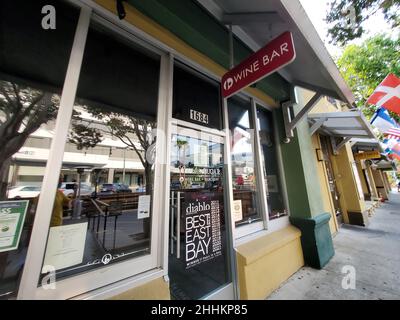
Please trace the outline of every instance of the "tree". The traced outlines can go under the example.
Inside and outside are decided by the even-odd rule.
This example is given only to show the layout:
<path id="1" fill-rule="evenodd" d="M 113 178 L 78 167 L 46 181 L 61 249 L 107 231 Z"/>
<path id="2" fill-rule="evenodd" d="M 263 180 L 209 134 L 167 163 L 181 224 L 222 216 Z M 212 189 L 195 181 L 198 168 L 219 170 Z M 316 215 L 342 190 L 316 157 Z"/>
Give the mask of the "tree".
<path id="1" fill-rule="evenodd" d="M 326 20 L 331 25 L 327 32 L 331 36 L 331 41 L 340 45 L 344 45 L 349 41 L 361 37 L 365 31 L 363 25 L 369 18 L 378 12 L 382 12 L 386 20 L 391 26 L 392 28 L 396 28 L 400 26 L 400 17 L 398 13 L 400 8 L 400 0 L 330 0 L 330 9 L 327 13 Z"/>
<path id="2" fill-rule="evenodd" d="M 25 86 L 11 82 L 4 81 L 0 81 L 0 200 L 5 199 L 7 190 L 9 169 L 12 157 L 24 144 L 27 138 L 42 125 L 55 118 L 57 114 L 57 97 L 51 93 L 48 93 Z"/>
<path id="3" fill-rule="evenodd" d="M 392 40 L 388 35 L 378 35 L 364 41 L 361 45 L 350 45 L 346 47 L 342 55 L 338 60 L 337 63 L 343 76 L 355 95 L 357 106 L 363 111 L 367 118 L 371 117 L 378 107 L 371 105 L 366 105 L 366 101 L 383 79 L 391 72 L 400 77 L 400 39 Z M 400 119 L 398 115 L 392 113 L 392 115 L 398 122 Z"/>
<path id="4" fill-rule="evenodd" d="M 93 126 L 93 121 L 85 121 L 81 116 L 79 112 L 74 111 L 73 122 L 69 137 L 69 141 L 77 146 L 78 149 L 91 148 L 95 147 L 98 143 L 102 141 L 103 134 L 107 134 L 116 137 L 130 149 L 135 151 L 144 168 L 146 185 L 146 194 L 151 194 L 153 187 L 152 183 L 153 179 L 152 160 L 156 137 L 154 130 L 156 126 L 154 121 L 139 119 L 133 116 L 123 114 L 104 110 L 104 109 L 91 106 L 85 106 L 86 111 L 94 117 L 101 121 L 105 129 L 101 129 Z"/>

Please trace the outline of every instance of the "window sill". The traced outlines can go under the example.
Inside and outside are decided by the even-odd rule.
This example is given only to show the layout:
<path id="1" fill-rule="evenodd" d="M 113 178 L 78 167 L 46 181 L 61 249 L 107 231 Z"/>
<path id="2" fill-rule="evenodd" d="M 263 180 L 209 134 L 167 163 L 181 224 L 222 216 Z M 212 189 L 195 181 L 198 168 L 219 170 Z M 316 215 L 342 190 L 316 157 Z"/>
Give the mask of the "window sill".
<path id="1" fill-rule="evenodd" d="M 268 229 L 253 230 L 255 231 L 246 233 L 242 236 L 237 236 L 236 240 L 235 241 L 235 247 L 237 247 L 254 240 L 260 237 L 265 236 L 272 233 L 280 230 L 285 228 L 290 225 L 289 218 L 289 216 L 286 216 L 272 220 L 268 222 Z M 238 233 L 236 230 L 236 235 L 238 235 Z"/>
<path id="2" fill-rule="evenodd" d="M 159 278 L 164 276 L 165 272 L 161 269 L 155 269 L 141 274 L 139 274 L 130 278 L 113 283 L 109 285 L 92 291 L 75 297 L 71 300 L 106 300 L 123 293 L 134 288 L 145 284 L 151 281 Z"/>

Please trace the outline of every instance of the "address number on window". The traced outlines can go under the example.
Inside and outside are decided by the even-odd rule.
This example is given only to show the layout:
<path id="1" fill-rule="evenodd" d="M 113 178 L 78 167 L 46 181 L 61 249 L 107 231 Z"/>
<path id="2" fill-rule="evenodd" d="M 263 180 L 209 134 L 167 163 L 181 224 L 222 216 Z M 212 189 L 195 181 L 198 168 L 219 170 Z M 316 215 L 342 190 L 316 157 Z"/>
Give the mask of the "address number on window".
<path id="1" fill-rule="evenodd" d="M 190 109 L 190 119 L 196 121 L 206 124 L 208 124 L 209 123 L 208 114 L 206 114 L 196 111 L 192 109 Z"/>

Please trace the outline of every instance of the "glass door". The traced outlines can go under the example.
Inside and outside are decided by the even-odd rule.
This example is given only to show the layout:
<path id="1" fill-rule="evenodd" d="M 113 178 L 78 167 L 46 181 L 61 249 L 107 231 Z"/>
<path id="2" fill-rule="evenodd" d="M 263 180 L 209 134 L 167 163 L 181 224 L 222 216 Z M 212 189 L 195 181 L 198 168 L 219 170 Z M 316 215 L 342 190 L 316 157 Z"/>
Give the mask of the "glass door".
<path id="1" fill-rule="evenodd" d="M 223 137 L 185 128 L 175 127 L 172 134 L 170 168 L 170 225 L 169 248 L 169 271 L 171 295 L 172 299 L 199 299 L 217 297 L 221 299 L 233 298 L 233 286 L 231 285 L 230 262 L 227 235 L 226 213 L 224 209 L 224 150 Z"/>

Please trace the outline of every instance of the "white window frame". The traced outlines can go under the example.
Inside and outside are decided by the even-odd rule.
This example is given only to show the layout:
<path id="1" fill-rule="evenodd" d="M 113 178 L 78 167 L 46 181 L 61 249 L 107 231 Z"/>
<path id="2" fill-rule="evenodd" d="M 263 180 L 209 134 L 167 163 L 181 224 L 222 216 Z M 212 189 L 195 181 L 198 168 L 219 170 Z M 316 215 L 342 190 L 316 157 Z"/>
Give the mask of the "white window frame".
<path id="1" fill-rule="evenodd" d="M 238 241 L 241 241 L 248 236 L 267 229 L 267 216 L 265 213 L 265 208 L 267 208 L 266 197 L 261 197 L 257 194 L 257 200 L 258 210 L 260 213 L 260 221 L 258 221 L 236 227 L 235 223 L 232 218 L 232 226 L 234 241 L 234 246 L 236 247 Z M 263 176 L 259 174 L 263 171 L 261 171 L 259 151 L 260 150 L 259 139 L 258 124 L 255 111 L 255 101 L 253 97 L 240 92 L 237 96 L 251 103 L 251 105 L 249 117 L 251 122 L 253 123 L 254 139 L 251 139 L 253 144 L 252 146 L 255 163 L 255 168 L 257 189 L 263 191 L 265 187 Z M 230 169 L 229 176 L 232 181 L 232 167 L 230 134 L 227 134 L 227 147 L 226 149 L 229 155 L 226 161 Z M 224 120 L 226 120 L 225 127 L 228 133 L 230 132 L 229 123 L 229 113 L 227 99 L 223 99 L 224 116 Z M 231 190 L 230 195 L 230 202 L 232 203 L 234 198 L 233 195 L 233 186 L 231 180 L 229 186 Z"/>
<path id="2" fill-rule="evenodd" d="M 91 7 L 76 1 L 71 1 L 81 9 L 65 78 L 58 115 L 56 120 L 55 131 L 51 145 L 42 187 L 42 195 L 39 199 L 37 211 L 41 213 L 36 215 L 26 259 L 23 273 L 18 292 L 18 299 L 68 299 L 111 284 L 132 279 L 133 283 L 140 277 L 140 273 L 153 270 L 153 274 L 159 274 L 165 264 L 161 239 L 164 232 L 161 222 L 163 218 L 163 190 L 164 171 L 162 167 L 167 162 L 166 137 L 159 137 L 156 142 L 157 153 L 154 180 L 155 184 L 151 233 L 151 250 L 150 254 L 96 269 L 58 281 L 54 290 L 45 290 L 38 284 L 47 243 L 47 239 L 52 209 L 59 176 L 61 169 L 65 146 L 74 104 L 85 48 L 87 35 L 91 21 L 101 22 L 113 32 L 117 32 L 128 36 L 129 40 L 144 46 L 160 56 L 160 68 L 159 93 L 157 111 L 157 128 L 163 131 L 166 127 L 165 112 L 170 106 L 172 98 L 168 98 L 168 93 L 171 89 L 171 70 L 172 60 L 170 56 L 138 39 L 115 25 L 110 26 L 98 16 L 94 15 Z M 113 294 L 112 290 L 109 294 Z"/>
<path id="3" fill-rule="evenodd" d="M 251 103 L 251 117 L 254 124 L 254 158 L 256 161 L 256 166 L 255 166 L 257 178 L 257 188 L 263 196 L 259 196 L 257 200 L 261 214 L 262 220 L 246 225 L 236 227 L 234 222 L 232 222 L 232 227 L 234 238 L 234 245 L 235 247 L 259 237 L 282 229 L 290 225 L 289 218 L 290 214 L 289 210 L 286 183 L 285 179 L 281 149 L 279 139 L 278 130 L 275 117 L 272 112 L 274 127 L 274 133 L 280 179 L 284 201 L 284 205 L 289 215 L 271 220 L 269 219 L 268 206 L 265 187 L 265 179 L 263 174 L 261 148 L 259 134 L 259 124 L 257 120 L 257 108 L 259 107 L 271 111 L 273 110 L 263 102 L 256 98 L 245 93 L 237 94 L 247 100 L 250 99 Z M 227 99 L 224 99 L 224 109 L 226 109 L 226 118 L 227 116 Z M 231 184 L 230 187 L 232 188 L 231 201 L 233 201 L 233 188 Z M 229 166 L 231 166 L 231 159 L 229 158 Z M 228 133 L 227 137 L 228 141 L 230 138 Z M 232 172 L 230 172 L 230 176 L 232 176 Z"/>
<path id="4" fill-rule="evenodd" d="M 286 183 L 284 172 L 282 155 L 280 143 L 279 138 L 278 126 L 276 125 L 277 121 L 275 116 L 271 109 L 262 102 L 253 99 L 254 107 L 256 113 L 258 107 L 266 110 L 271 112 L 272 119 L 274 130 L 274 141 L 276 148 L 277 159 L 278 165 L 278 170 L 281 187 L 281 190 L 283 198 L 283 203 L 289 215 L 270 220 L 269 215 L 267 202 L 266 197 L 265 182 L 265 178 L 263 174 L 261 174 L 261 178 L 264 188 L 263 192 L 265 200 L 265 228 L 268 233 L 274 232 L 284 228 L 290 225 L 289 217 L 290 215 L 289 209 L 287 192 Z M 257 116 L 255 113 L 255 117 L 257 122 L 257 139 L 259 150 L 260 150 L 259 155 L 259 169 L 261 173 L 263 172 L 262 163 L 262 157 L 260 141 L 259 136 L 259 124 L 257 120 Z"/>

